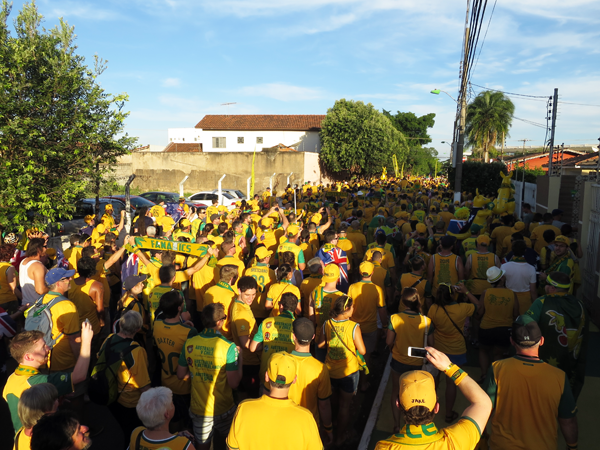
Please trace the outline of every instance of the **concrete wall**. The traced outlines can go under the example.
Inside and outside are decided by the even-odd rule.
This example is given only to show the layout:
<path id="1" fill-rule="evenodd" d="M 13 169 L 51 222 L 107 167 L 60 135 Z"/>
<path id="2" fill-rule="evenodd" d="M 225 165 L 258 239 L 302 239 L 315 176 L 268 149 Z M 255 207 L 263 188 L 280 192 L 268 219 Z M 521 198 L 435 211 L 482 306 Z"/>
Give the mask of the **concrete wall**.
<path id="1" fill-rule="evenodd" d="M 130 165 L 124 164 L 130 169 L 129 174 L 133 173 L 137 176 L 132 185 L 145 191 L 160 190 L 178 192 L 179 182 L 188 174 L 189 178 L 183 187 L 185 192 L 194 193 L 200 191 L 216 189 L 218 180 L 224 174 L 228 174 L 221 184 L 223 188 L 240 190 L 246 194 L 247 180 L 251 175 L 253 152 L 171 153 L 138 152 L 128 156 L 132 159 Z M 291 172 L 290 183 L 300 185 L 306 181 L 321 181 L 321 174 L 318 163 L 318 154 L 301 152 L 257 152 L 255 167 L 255 192 L 259 193 L 269 186 L 269 179 L 275 173 L 273 184 L 275 189 L 280 193 L 285 187 L 287 178 Z M 126 170 L 123 166 L 116 168 L 120 174 L 125 174 Z"/>
<path id="2" fill-rule="evenodd" d="M 225 151 L 248 152 L 260 151 L 264 148 L 271 148 L 278 144 L 291 145 L 301 142 L 298 148 L 299 151 L 315 152 L 320 150 L 321 146 L 320 140 L 318 132 L 314 131 L 307 132 L 303 131 L 235 131 L 203 130 L 195 128 L 170 128 L 168 131 L 169 142 L 182 143 L 201 143 L 203 147 L 203 152 L 221 152 Z M 226 148 L 213 148 L 213 137 L 222 137 L 226 138 Z M 238 138 L 243 138 L 244 143 L 238 143 Z M 257 138 L 262 138 L 262 143 L 257 143 Z"/>

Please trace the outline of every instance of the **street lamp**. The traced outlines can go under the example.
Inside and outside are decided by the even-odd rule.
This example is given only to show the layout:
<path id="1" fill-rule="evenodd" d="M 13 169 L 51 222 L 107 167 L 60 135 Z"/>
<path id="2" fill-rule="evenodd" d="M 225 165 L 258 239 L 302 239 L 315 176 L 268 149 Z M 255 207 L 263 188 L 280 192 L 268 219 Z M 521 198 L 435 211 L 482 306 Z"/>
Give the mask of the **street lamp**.
<path id="1" fill-rule="evenodd" d="M 446 141 L 441 141 L 441 143 L 445 143 L 451 146 L 452 148 L 452 144 Z"/>
<path id="2" fill-rule="evenodd" d="M 459 102 L 453 98 L 450 94 L 443 90 L 437 89 L 435 89 L 430 91 L 431 94 L 439 95 L 442 92 L 449 96 L 451 99 L 457 103 Z"/>

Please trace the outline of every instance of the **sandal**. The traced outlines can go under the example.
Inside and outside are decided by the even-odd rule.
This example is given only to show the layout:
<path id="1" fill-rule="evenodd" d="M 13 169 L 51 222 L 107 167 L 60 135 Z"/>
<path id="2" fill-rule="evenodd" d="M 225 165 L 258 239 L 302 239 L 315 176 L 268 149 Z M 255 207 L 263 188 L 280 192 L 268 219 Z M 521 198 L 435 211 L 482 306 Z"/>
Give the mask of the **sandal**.
<path id="1" fill-rule="evenodd" d="M 445 422 L 447 423 L 451 423 L 458 419 L 459 415 L 456 411 L 452 411 L 451 415 L 449 417 L 448 414 L 445 418 Z"/>

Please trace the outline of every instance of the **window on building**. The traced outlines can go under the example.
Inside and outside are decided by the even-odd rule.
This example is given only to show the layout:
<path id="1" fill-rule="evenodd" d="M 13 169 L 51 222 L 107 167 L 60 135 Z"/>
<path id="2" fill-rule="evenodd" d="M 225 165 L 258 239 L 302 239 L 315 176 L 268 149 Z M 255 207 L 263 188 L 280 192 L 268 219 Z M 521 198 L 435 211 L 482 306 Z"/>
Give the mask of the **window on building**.
<path id="1" fill-rule="evenodd" d="M 212 147 L 215 148 L 226 148 L 226 138 L 224 137 L 213 137 L 212 140 Z"/>
<path id="2" fill-rule="evenodd" d="M 243 144 L 244 142 L 244 137 L 238 137 L 237 139 L 237 143 L 239 144 Z"/>
<path id="3" fill-rule="evenodd" d="M 182 141 L 185 142 L 185 138 L 182 138 Z"/>
<path id="4" fill-rule="evenodd" d="M 256 139 L 256 143 L 259 144 L 263 144 L 263 137 L 257 137 Z"/>

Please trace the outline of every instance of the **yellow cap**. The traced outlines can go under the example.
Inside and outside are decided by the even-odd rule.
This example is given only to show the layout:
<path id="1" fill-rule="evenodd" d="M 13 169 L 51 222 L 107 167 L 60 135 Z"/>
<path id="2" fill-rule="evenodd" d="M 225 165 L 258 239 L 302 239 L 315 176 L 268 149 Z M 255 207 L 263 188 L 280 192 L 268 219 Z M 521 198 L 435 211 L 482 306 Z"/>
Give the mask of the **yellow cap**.
<path id="1" fill-rule="evenodd" d="M 427 231 L 427 227 L 426 225 L 422 223 L 418 223 L 416 226 L 416 231 L 419 233 L 426 233 Z"/>
<path id="2" fill-rule="evenodd" d="M 287 229 L 287 235 L 288 237 L 292 237 L 296 236 L 299 232 L 300 231 L 299 226 L 291 224 L 293 225 L 289 225 Z"/>
<path id="3" fill-rule="evenodd" d="M 553 242 L 556 243 L 563 243 L 567 245 L 570 245 L 571 242 L 569 238 L 563 235 L 558 235 Z"/>
<path id="4" fill-rule="evenodd" d="M 84 222 L 89 225 L 93 220 L 95 217 L 95 215 L 86 215 L 84 218 Z"/>
<path id="5" fill-rule="evenodd" d="M 104 233 L 106 229 L 106 226 L 102 223 L 101 223 L 96 226 L 96 231 L 100 234 Z"/>
<path id="6" fill-rule="evenodd" d="M 47 256 L 51 259 L 55 259 L 57 254 L 57 253 L 56 249 L 48 247 L 46 250 L 46 256 Z"/>
<path id="7" fill-rule="evenodd" d="M 185 218 L 180 221 L 180 225 L 183 229 L 184 228 L 191 226 L 191 224 L 189 220 Z"/>
<path id="8" fill-rule="evenodd" d="M 292 383 L 296 377 L 297 369 L 296 363 L 294 357 L 290 354 L 286 352 L 281 352 L 277 353 L 273 353 L 269 359 L 267 372 L 270 380 L 275 383 L 283 385 Z"/>
<path id="9" fill-rule="evenodd" d="M 273 225 L 273 219 L 269 217 L 266 217 L 261 220 L 261 225 L 265 227 L 269 227 Z"/>
<path id="10" fill-rule="evenodd" d="M 525 229 L 525 223 L 520 221 L 519 221 L 514 224 L 513 229 L 515 232 L 519 232 Z"/>
<path id="11" fill-rule="evenodd" d="M 255 254 L 258 258 L 260 260 L 272 255 L 274 253 L 271 251 L 267 250 L 267 248 L 263 246 L 256 249 Z"/>
<path id="12" fill-rule="evenodd" d="M 111 204 L 107 204 L 105 207 L 105 211 L 113 211 L 113 205 Z"/>
<path id="13" fill-rule="evenodd" d="M 360 264 L 359 268 L 361 275 L 365 276 L 369 276 L 373 274 L 374 268 L 374 264 L 369 261 L 364 261 Z"/>
<path id="14" fill-rule="evenodd" d="M 433 376 L 428 372 L 420 370 L 408 372 L 401 376 L 399 383 L 399 401 L 404 410 L 408 410 L 415 406 L 423 406 L 433 411 L 437 402 L 435 387 L 435 382 Z"/>
<path id="15" fill-rule="evenodd" d="M 334 264 L 330 264 L 325 267 L 324 272 L 322 279 L 325 282 L 330 282 L 337 281 L 340 277 L 340 270 L 338 266 Z"/>
<path id="16" fill-rule="evenodd" d="M 490 237 L 486 235 L 479 235 L 476 240 L 477 244 L 481 244 L 488 245 L 489 247 L 490 241 Z"/>

